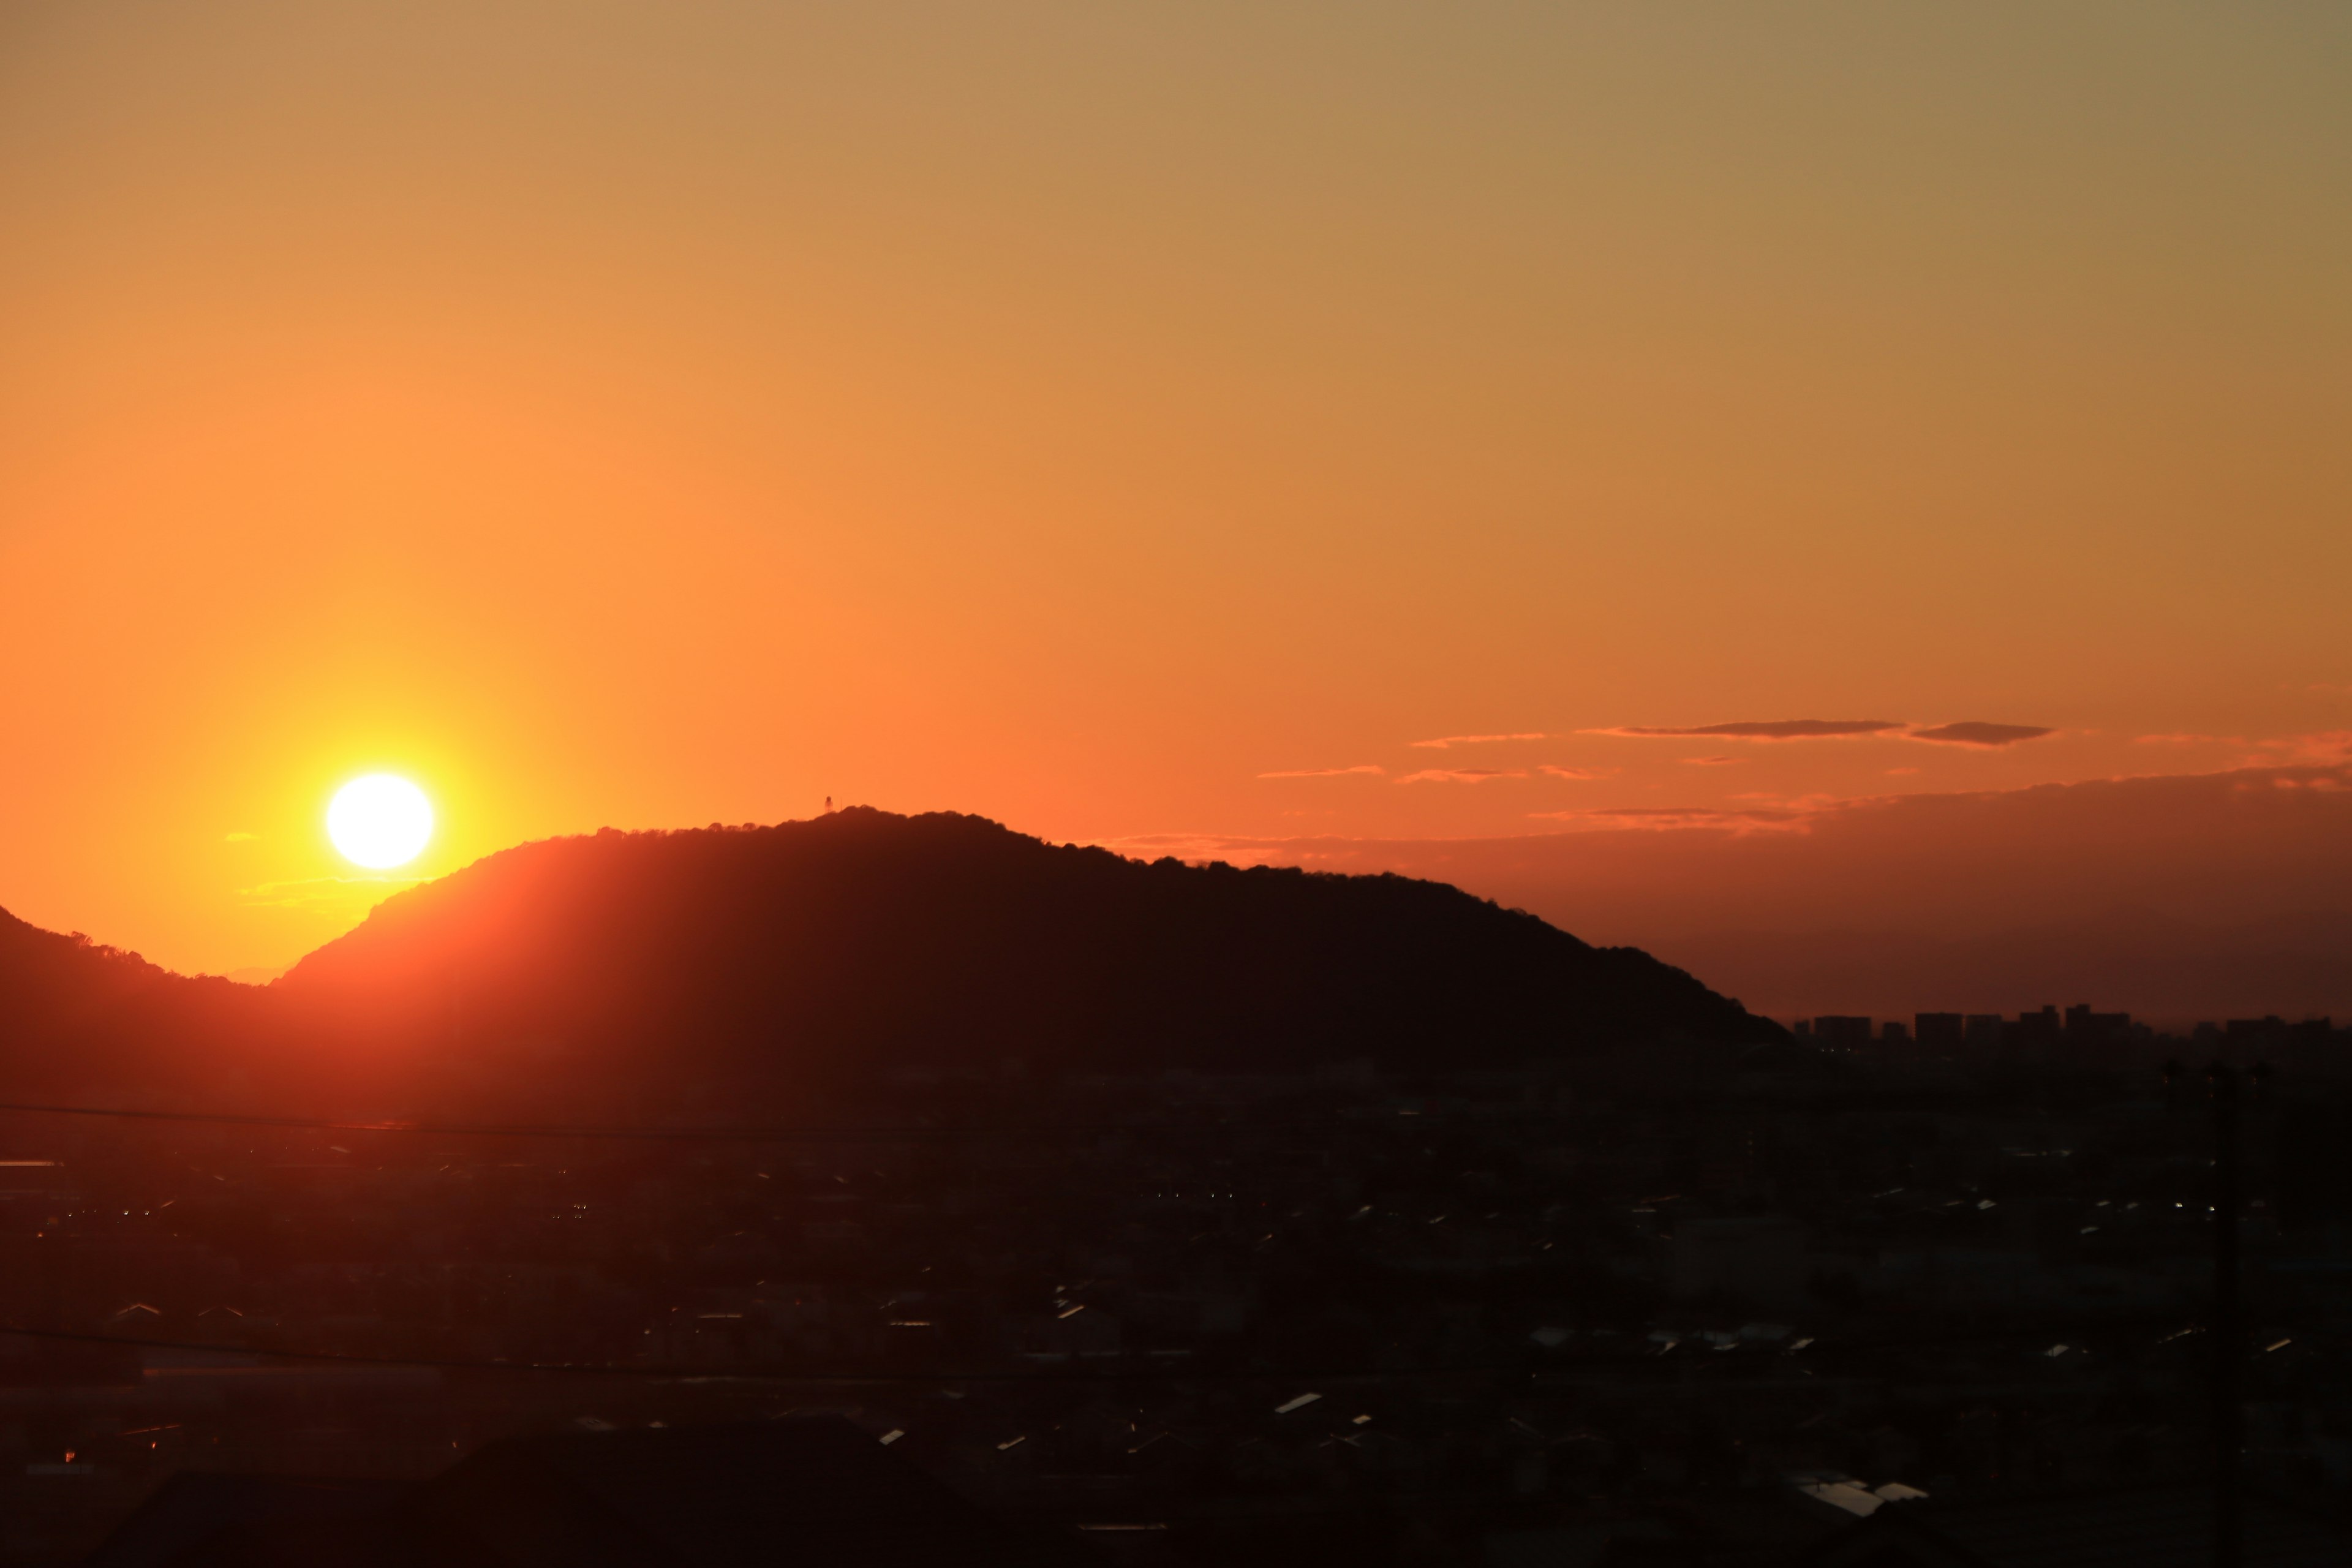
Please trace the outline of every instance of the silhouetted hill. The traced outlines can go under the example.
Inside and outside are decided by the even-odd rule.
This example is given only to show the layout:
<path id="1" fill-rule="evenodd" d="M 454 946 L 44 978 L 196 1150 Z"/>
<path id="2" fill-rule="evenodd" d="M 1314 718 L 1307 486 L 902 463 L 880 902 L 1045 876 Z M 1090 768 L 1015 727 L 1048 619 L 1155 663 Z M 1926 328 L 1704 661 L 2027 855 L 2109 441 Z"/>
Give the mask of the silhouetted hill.
<path id="1" fill-rule="evenodd" d="M 123 994 L 119 1015 L 148 1032 L 147 1076 L 173 1079 L 202 1059 L 304 1098 L 502 1115 L 533 1110 L 599 1114 L 681 1104 L 767 1115 L 914 1074 L 1002 1079 L 1024 1072 L 1307 1068 L 1360 1057 L 1400 1067 L 1505 1063 L 1602 1044 L 1668 1038 L 1766 1039 L 1780 1031 L 1635 949 L 1595 949 L 1541 921 L 1431 881 L 1129 861 L 1102 849 L 1052 846 L 976 817 L 854 810 L 779 826 L 601 835 L 524 845 L 385 900 L 355 930 L 313 952 L 266 991 L 184 980 L 81 948 L 49 954 L 62 1019 L 84 994 Z M 244 1039 L 221 1037 L 240 997 L 265 1001 Z M 171 1022 L 152 992 L 187 1016 L 185 1046 L 157 1045 Z"/>
<path id="2" fill-rule="evenodd" d="M 360 927 L 304 959 L 271 990 L 316 1017 L 363 1021 L 373 1040 L 413 1045 L 437 1039 L 654 1086 L 678 1074 L 708 1076 L 745 1087 L 838 1085 L 886 1070 L 1300 1068 L 1359 1056 L 1394 1063 L 1511 1061 L 1588 1044 L 1677 1035 L 1762 1039 L 1780 1031 L 1634 949 L 1596 950 L 1542 922 L 1429 881 L 1129 861 L 1102 849 L 1052 846 L 976 817 L 853 810 L 771 827 L 599 836 L 525 845 L 386 900 Z"/>
<path id="3" fill-rule="evenodd" d="M 271 1007 L 265 994 L 217 978 L 179 976 L 129 952 L 92 942 L 79 933 L 67 935 L 38 929 L 0 910 L 0 1089 L 13 1094 L 77 1092 L 97 1085 L 119 1089 L 111 1103 L 136 1103 L 152 1088 L 159 1064 L 221 1060 L 237 1046 L 269 1035 Z"/>

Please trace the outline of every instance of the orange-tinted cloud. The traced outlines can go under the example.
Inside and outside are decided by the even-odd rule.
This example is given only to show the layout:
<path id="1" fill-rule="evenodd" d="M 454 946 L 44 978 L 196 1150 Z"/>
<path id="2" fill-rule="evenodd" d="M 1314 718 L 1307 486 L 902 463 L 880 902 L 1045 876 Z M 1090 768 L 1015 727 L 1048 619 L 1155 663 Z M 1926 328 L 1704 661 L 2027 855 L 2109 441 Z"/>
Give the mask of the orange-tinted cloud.
<path id="1" fill-rule="evenodd" d="M 346 913 L 355 920 L 389 893 L 420 885 L 430 879 L 368 875 L 364 876 L 332 876 L 269 882 L 236 889 L 236 896 L 249 908 L 311 908 Z"/>
<path id="2" fill-rule="evenodd" d="M 2187 747 L 2203 745 L 2227 746 L 2242 750 L 2242 766 L 2254 767 L 2298 763 L 2329 763 L 2352 759 L 2352 731 L 2330 730 L 2255 740 L 2241 735 L 2221 735 L 2192 732 L 2151 733 L 2136 736 L 2134 744 Z"/>
<path id="3" fill-rule="evenodd" d="M 1681 758 L 1681 762 L 1685 765 L 1705 766 L 1717 766 L 1737 764 L 1745 759 L 1721 754 Z"/>
<path id="4" fill-rule="evenodd" d="M 1766 721 L 1738 721 L 1696 727 L 1654 727 L 1625 726 L 1586 731 L 1591 733 L 1634 737 L 1714 737 L 1771 741 L 1851 737 L 1880 733 L 1903 728 L 1900 721 L 1871 720 L 1832 721 L 1809 719 Z"/>
<path id="5" fill-rule="evenodd" d="M 1537 772 L 1545 775 L 1572 781 L 1592 781 L 1610 776 L 1617 771 L 1613 769 L 1596 769 L 1548 763 L 1538 765 Z"/>
<path id="6" fill-rule="evenodd" d="M 2284 762 L 2326 764 L 2352 760 L 2352 731 L 2336 730 L 2294 736 L 2259 742 L 2262 748 Z"/>
<path id="7" fill-rule="evenodd" d="M 1802 823 L 1810 813 L 1784 808 L 1621 807 L 1529 813 L 1531 819 L 1592 822 L 1638 829 L 1657 830 L 1689 827 L 1711 827 L 1746 830 L 1760 827 L 1786 828 Z"/>
<path id="8" fill-rule="evenodd" d="M 1477 784 L 1498 778 L 1524 778 L 1528 776 L 1525 769 L 1435 769 L 1423 770 L 1399 777 L 1398 784 L 1410 784 L 1423 782 L 1445 782 Z"/>
<path id="9" fill-rule="evenodd" d="M 1282 779 L 1331 777 L 1353 775 L 1382 775 L 1386 770 L 1376 764 L 1361 764 L 1353 766 L 1319 769 L 1282 770 L 1257 773 L 1259 779 Z"/>
<path id="10" fill-rule="evenodd" d="M 1974 721 L 1959 721 L 1929 728 L 1916 729 L 1908 731 L 1909 738 L 1927 742 L 1992 748 L 2003 747 L 2056 733 L 2053 729 L 2047 727 Z"/>
<path id="11" fill-rule="evenodd" d="M 1414 742 L 1411 743 L 1414 748 L 1444 750 L 1457 745 L 1478 744 L 1507 742 L 1529 742 L 1545 740 L 1550 737 L 1543 732 L 1520 732 L 1522 733 L 1459 735 Z"/>

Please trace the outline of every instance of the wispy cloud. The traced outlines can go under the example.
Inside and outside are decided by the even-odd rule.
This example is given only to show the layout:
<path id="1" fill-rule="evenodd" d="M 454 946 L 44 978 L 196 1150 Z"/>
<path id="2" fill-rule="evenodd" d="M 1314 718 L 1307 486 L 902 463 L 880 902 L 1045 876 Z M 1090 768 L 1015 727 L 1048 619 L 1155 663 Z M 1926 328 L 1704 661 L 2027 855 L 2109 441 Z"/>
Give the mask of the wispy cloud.
<path id="1" fill-rule="evenodd" d="M 1545 775 L 1572 781 L 1591 781 L 1609 777 L 1620 770 L 1614 769 L 1596 769 L 1550 764 L 1540 764 L 1536 771 Z"/>
<path id="2" fill-rule="evenodd" d="M 1357 766 L 1315 769 L 1283 770 L 1263 773 L 1255 776 L 1261 779 L 1279 779 L 1332 777 L 1353 775 L 1384 775 L 1385 770 L 1378 764 L 1361 764 Z"/>
<path id="3" fill-rule="evenodd" d="M 2352 730 L 2323 731 L 2264 741 L 2258 743 L 2264 751 L 2292 763 L 2330 764 L 2352 761 Z"/>
<path id="4" fill-rule="evenodd" d="M 1862 736 L 1903 729 L 1903 723 L 1895 721 L 1803 719 L 1765 721 L 1738 721 L 1696 727 L 1661 727 L 1622 726 L 1581 732 L 1627 737 L 1657 738 L 1717 737 L 1746 740 L 1781 741 Z"/>
<path id="5" fill-rule="evenodd" d="M 256 841 L 259 836 L 254 833 L 244 831 L 232 831 L 224 836 L 223 842 L 231 844 Z"/>
<path id="6" fill-rule="evenodd" d="M 2056 731 L 2050 727 L 1974 721 L 1959 721 L 1929 728 L 1914 729 L 1908 731 L 1909 738 L 1932 742 L 1990 748 L 1999 748 L 2054 734 Z"/>
<path id="7" fill-rule="evenodd" d="M 1252 864 L 1264 862 L 1267 847 L 1286 845 L 1288 841 L 1280 839 L 1253 840 L 1211 833 L 1156 833 L 1124 836 L 1099 841 L 1101 846 L 1127 858 L 1151 860 L 1168 857 L 1191 862 L 1219 858 L 1237 863 Z"/>
<path id="8" fill-rule="evenodd" d="M 1402 784 L 1421 782 L 1445 782 L 1477 784 L 1498 778 L 1524 778 L 1528 776 L 1526 770 L 1469 769 L 1429 769 L 1401 776 L 1396 782 Z"/>
<path id="9" fill-rule="evenodd" d="M 423 884 L 431 878 L 361 877 L 328 877 L 265 883 L 255 887 L 236 889 L 236 896 L 248 907 L 296 908 L 373 903 L 389 893 Z"/>
<path id="10" fill-rule="evenodd" d="M 2332 764 L 2352 760 L 2352 731 L 2325 731 L 2298 735 L 2253 740 L 2242 736 L 2221 736 L 2193 732 L 2157 733 L 2135 737 L 2135 744 L 2184 747 L 2223 746 L 2240 749 L 2239 767 L 2270 767 L 2283 764 Z"/>
<path id="11" fill-rule="evenodd" d="M 1801 827 L 1817 814 L 1808 810 L 1785 808 L 1726 809 L 1692 807 L 1624 807 L 1530 813 L 1530 818 L 1589 824 L 1623 828 L 1662 830 L 1699 827 L 1738 831 L 1786 831 Z"/>
<path id="12" fill-rule="evenodd" d="M 1717 754 L 1713 755 L 1687 757 L 1679 760 L 1686 765 L 1717 766 L 1736 764 L 1746 760 L 1729 755 Z"/>
<path id="13" fill-rule="evenodd" d="M 1520 732 L 1503 734 L 1458 735 L 1415 742 L 1411 743 L 1414 748 L 1445 750 L 1453 746 L 1512 742 L 1534 742 L 1551 738 L 1544 732 Z"/>

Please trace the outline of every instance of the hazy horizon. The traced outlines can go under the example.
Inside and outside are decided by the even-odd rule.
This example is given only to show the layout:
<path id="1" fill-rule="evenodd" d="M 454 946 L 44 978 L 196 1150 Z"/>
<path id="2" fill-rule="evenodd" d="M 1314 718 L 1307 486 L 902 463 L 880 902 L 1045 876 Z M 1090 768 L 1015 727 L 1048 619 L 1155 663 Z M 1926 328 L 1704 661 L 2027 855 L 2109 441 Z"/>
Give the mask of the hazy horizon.
<path id="1" fill-rule="evenodd" d="M 2224 1017 L 2352 1014 L 2344 953 L 2352 947 L 2352 920 L 2335 872 L 2352 834 L 2352 784 L 2343 769 L 2292 768 L 2176 775 L 1951 797 L 1919 795 L 1816 803 L 1800 814 L 1669 813 L 1658 823 L 1504 837 L 1411 841 L 1310 837 L 1248 839 L 1162 834 L 1102 845 L 1129 858 L 1284 865 L 1349 874 L 1391 870 L 1443 882 L 1533 913 L 1590 942 L 1645 948 L 1764 1015 L 1785 1019 L 1846 1011 L 1902 1019 L 1916 1011 L 2014 1012 L 2087 1001 L 2177 1030 Z M 286 961 L 210 973 L 260 984 L 293 966 Z M 374 886 L 394 891 L 422 879 L 394 875 Z"/>

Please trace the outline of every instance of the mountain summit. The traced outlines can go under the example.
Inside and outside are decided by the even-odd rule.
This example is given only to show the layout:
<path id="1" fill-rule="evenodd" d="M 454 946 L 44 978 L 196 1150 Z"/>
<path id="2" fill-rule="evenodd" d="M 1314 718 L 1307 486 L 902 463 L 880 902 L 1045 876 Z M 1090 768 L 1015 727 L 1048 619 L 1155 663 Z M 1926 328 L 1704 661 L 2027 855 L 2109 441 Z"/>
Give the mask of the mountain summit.
<path id="1" fill-rule="evenodd" d="M 1360 1058 L 1394 1067 L 1512 1063 L 1603 1045 L 1683 1037 L 1732 1040 L 1777 1037 L 1779 1028 L 1636 949 L 1596 949 L 1539 921 L 1431 881 L 1125 859 L 1105 849 L 1051 845 L 974 816 L 854 809 L 772 826 L 597 835 L 521 845 L 389 900 L 259 994 L 281 1070 L 394 1104 L 580 1110 L 714 1103 L 761 1114 L 908 1076 L 1307 1068 Z M 210 1016 L 202 1049 L 247 1055 Z"/>

